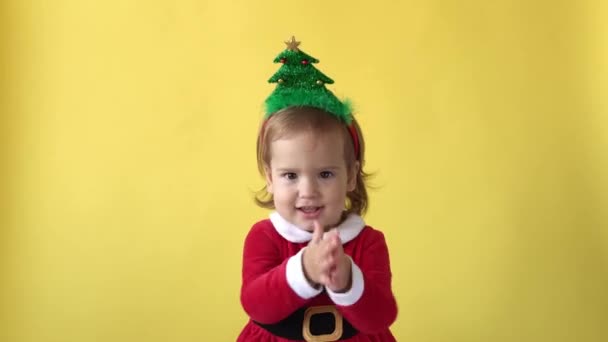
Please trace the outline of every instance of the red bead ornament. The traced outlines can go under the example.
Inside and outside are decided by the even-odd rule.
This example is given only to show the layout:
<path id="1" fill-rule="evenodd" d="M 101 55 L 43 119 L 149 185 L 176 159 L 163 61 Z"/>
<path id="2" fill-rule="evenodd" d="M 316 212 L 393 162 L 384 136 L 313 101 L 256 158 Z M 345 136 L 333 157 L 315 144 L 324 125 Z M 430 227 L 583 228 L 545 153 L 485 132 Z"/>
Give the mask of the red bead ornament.
<path id="1" fill-rule="evenodd" d="M 306 65 L 310 62 L 309 61 L 305 59 L 301 61 L 301 64 Z"/>
<path id="2" fill-rule="evenodd" d="M 286 63 L 286 58 L 281 58 L 280 61 L 283 65 L 284 64 Z"/>

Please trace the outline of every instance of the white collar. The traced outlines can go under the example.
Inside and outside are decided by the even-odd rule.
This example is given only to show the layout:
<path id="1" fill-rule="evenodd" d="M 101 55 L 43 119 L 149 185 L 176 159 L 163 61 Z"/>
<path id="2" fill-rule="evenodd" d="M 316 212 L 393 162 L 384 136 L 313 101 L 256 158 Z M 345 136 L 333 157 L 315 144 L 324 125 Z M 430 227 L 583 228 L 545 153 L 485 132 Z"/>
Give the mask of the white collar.
<path id="1" fill-rule="evenodd" d="M 277 211 L 270 213 L 270 219 L 275 229 L 282 237 L 291 242 L 298 243 L 309 242 L 312 238 L 312 232 L 309 232 L 293 224 L 282 217 Z M 362 231 L 365 226 L 365 223 L 359 215 L 355 214 L 349 214 L 347 218 L 339 225 L 335 229 L 337 228 L 342 245 L 354 239 Z"/>

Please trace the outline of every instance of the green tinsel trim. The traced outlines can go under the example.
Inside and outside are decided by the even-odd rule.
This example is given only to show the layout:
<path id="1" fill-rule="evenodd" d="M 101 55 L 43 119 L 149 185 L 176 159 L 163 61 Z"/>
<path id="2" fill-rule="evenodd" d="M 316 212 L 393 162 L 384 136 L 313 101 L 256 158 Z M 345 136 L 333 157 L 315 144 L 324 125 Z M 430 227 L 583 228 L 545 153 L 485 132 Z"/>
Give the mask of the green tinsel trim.
<path id="1" fill-rule="evenodd" d="M 266 108 L 266 118 L 278 111 L 285 108 L 295 106 L 309 106 L 322 109 L 334 115 L 347 124 L 350 124 L 351 120 L 352 106 L 349 100 L 342 102 L 334 96 L 335 95 L 325 88 L 319 89 L 293 88 L 282 88 L 279 86 L 265 102 Z"/>

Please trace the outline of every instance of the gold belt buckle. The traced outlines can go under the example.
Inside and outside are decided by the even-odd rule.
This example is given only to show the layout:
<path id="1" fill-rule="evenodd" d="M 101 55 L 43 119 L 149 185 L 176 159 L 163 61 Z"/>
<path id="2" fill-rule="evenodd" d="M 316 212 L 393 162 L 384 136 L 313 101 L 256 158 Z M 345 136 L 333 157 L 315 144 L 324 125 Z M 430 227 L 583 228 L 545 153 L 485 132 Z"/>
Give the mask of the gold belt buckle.
<path id="1" fill-rule="evenodd" d="M 327 305 L 325 306 L 316 306 L 310 307 L 306 310 L 304 314 L 303 329 L 303 336 L 306 341 L 313 342 L 322 342 L 337 341 L 342 336 L 343 330 L 343 320 L 342 316 L 339 312 L 334 305 Z M 333 332 L 329 334 L 313 335 L 310 330 L 310 323 L 312 315 L 321 314 L 324 313 L 330 313 L 334 315 L 335 321 L 335 328 Z"/>

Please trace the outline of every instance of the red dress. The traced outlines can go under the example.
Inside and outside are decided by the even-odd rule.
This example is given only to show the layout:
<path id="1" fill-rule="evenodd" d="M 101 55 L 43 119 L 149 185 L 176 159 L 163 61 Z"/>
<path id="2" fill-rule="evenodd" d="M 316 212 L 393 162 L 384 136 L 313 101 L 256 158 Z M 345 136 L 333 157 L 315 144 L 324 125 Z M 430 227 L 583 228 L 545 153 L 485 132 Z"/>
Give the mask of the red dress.
<path id="1" fill-rule="evenodd" d="M 396 341 L 389 329 L 397 315 L 397 306 L 391 287 L 391 273 L 388 249 L 382 233 L 365 224 L 360 216 L 352 214 L 337 228 L 345 253 L 352 259 L 352 287 L 347 293 L 334 293 L 328 289 L 316 289 L 309 284 L 304 275 L 301 261 L 302 251 L 311 239 L 313 234 L 293 225 L 275 212 L 270 215 L 270 219 L 263 220 L 253 225 L 245 240 L 243 260 L 241 298 L 242 305 L 250 319 L 238 337 L 238 342 L 286 342 L 291 340 L 274 335 L 260 325 L 280 322 L 300 308 L 324 305 L 334 305 L 341 314 L 359 333 L 345 341 L 370 341 L 381 342 Z"/>

